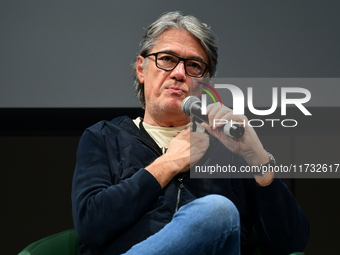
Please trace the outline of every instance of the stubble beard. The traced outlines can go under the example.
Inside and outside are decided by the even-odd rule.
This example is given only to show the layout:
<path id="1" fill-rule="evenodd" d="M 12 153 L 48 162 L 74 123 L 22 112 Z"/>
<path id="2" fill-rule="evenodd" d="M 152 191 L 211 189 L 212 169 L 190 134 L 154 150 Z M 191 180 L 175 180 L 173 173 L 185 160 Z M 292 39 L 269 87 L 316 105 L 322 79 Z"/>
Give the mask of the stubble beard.
<path id="1" fill-rule="evenodd" d="M 154 120 L 158 120 L 160 122 L 167 123 L 171 123 L 170 126 L 177 126 L 179 123 L 188 122 L 190 121 L 190 118 L 182 111 L 181 106 L 181 105 L 177 106 L 173 105 L 175 103 L 160 103 L 152 102 L 152 101 L 148 104 L 150 108 L 148 111 Z"/>

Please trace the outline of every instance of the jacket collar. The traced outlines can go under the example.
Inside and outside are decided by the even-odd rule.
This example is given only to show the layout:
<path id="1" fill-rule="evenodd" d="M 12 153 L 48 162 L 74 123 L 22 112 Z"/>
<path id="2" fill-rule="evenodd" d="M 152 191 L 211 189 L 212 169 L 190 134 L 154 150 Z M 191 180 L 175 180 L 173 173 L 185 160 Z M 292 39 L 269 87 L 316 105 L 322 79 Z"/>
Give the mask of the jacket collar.
<path id="1" fill-rule="evenodd" d="M 146 134 L 137 127 L 130 117 L 126 116 L 122 116 L 114 119 L 110 122 L 117 125 L 121 128 L 128 132 L 133 136 L 147 144 L 155 150 L 160 154 L 162 154 L 161 150 L 157 144 L 150 136 Z"/>

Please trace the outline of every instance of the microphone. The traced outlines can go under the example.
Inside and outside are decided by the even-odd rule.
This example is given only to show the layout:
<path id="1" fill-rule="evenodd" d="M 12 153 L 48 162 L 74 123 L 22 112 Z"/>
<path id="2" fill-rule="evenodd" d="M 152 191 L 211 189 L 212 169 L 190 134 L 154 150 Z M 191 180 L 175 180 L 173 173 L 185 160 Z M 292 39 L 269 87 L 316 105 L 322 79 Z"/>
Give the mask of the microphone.
<path id="1" fill-rule="evenodd" d="M 194 96 L 187 96 L 182 102 L 182 110 L 185 114 L 189 116 L 192 115 L 204 122 L 208 123 L 209 121 L 208 116 L 206 115 L 202 115 L 201 112 L 201 101 L 198 97 Z M 231 137 L 236 138 L 241 138 L 244 134 L 245 131 L 243 126 L 242 126 L 236 122 L 228 121 L 225 125 L 221 127 L 221 128 L 225 134 Z"/>

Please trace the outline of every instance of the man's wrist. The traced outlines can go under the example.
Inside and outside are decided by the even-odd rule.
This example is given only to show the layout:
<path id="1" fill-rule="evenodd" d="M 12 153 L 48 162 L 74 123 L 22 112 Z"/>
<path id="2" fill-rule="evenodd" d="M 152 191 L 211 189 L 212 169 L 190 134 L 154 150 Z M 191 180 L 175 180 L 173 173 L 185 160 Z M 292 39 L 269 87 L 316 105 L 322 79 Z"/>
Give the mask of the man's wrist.
<path id="1" fill-rule="evenodd" d="M 268 151 L 266 151 L 267 153 L 268 159 L 267 163 L 259 165 L 262 167 L 260 167 L 261 171 L 259 172 L 254 174 L 255 179 L 257 183 L 261 186 L 266 186 L 270 184 L 273 180 L 274 176 L 274 172 L 270 171 L 267 170 L 269 166 L 276 166 L 276 161 L 274 156 Z M 262 171 L 265 167 L 266 168 L 266 172 Z"/>
<path id="2" fill-rule="evenodd" d="M 158 158 L 148 166 L 144 168 L 149 172 L 155 177 L 162 187 L 163 189 L 171 180 L 171 179 L 179 173 L 181 169 L 178 162 L 171 159 L 169 159 L 164 155 Z"/>
<path id="3" fill-rule="evenodd" d="M 269 160 L 267 163 L 261 165 L 264 166 L 276 166 L 276 161 L 274 156 L 268 151 L 267 152 L 267 153 Z"/>
<path id="4" fill-rule="evenodd" d="M 255 151 L 248 153 L 247 154 L 242 156 L 245 159 L 249 166 L 259 166 L 265 164 L 269 161 L 267 151 L 264 149 L 260 149 L 262 150 Z"/>

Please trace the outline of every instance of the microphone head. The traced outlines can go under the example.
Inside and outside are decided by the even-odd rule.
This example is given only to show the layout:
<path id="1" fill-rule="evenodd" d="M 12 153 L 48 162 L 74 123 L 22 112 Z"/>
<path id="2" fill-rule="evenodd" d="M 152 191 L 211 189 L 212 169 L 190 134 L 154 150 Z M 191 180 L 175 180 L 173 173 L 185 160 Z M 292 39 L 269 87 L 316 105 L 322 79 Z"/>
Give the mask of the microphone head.
<path id="1" fill-rule="evenodd" d="M 194 96 L 189 96 L 185 98 L 182 102 L 182 110 L 186 115 L 190 116 L 192 107 L 196 104 L 201 104 L 201 101 L 198 97 Z"/>

